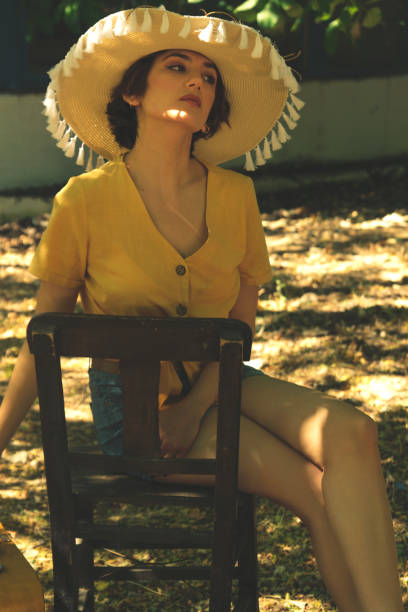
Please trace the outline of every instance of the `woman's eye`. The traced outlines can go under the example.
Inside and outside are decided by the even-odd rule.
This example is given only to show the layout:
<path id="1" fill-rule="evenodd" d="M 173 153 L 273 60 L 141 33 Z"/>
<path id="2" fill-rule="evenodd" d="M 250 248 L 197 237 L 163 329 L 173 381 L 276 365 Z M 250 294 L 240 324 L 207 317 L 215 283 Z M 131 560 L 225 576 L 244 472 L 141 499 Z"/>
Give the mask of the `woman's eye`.
<path id="1" fill-rule="evenodd" d="M 203 76 L 203 79 L 207 82 L 212 85 L 214 85 L 216 81 L 215 77 L 211 74 L 207 74 Z"/>
<path id="2" fill-rule="evenodd" d="M 185 71 L 185 66 L 181 64 L 172 64 L 167 67 L 170 69 L 176 71 Z"/>

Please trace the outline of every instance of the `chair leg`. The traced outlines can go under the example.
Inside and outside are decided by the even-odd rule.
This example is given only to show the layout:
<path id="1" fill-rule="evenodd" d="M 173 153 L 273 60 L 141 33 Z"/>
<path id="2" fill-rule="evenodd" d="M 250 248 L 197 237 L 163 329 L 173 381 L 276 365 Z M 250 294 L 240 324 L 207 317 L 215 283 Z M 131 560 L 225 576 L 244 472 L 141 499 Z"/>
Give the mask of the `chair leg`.
<path id="1" fill-rule="evenodd" d="M 73 547 L 68 552 L 68 554 L 58 554 L 57 546 L 53 544 L 53 562 L 54 584 L 54 612 L 77 612 L 78 604 L 78 592 L 76 586 L 72 564 L 69 559 L 72 558 Z"/>
<path id="2" fill-rule="evenodd" d="M 75 560 L 77 584 L 79 588 L 78 591 L 78 612 L 94 612 L 94 550 L 92 545 L 85 540 L 77 538 L 75 546 Z M 75 503 L 75 512 L 77 521 L 84 521 L 89 524 L 93 522 L 93 504 L 86 500 L 76 498 Z"/>
<path id="3" fill-rule="evenodd" d="M 53 521 L 51 516 L 52 550 L 53 564 L 54 612 L 76 612 L 78 605 L 78 593 L 74 559 L 75 547 L 73 533 L 70 527 L 64 528 L 60 527 L 57 521 Z"/>
<path id="4" fill-rule="evenodd" d="M 228 577 L 224 571 L 222 571 L 218 568 L 214 570 L 213 568 L 210 584 L 210 595 L 209 612 L 230 612 L 231 608 L 232 582 L 232 577 Z"/>
<path id="5" fill-rule="evenodd" d="M 78 605 L 78 612 L 94 612 L 94 589 L 93 572 L 94 560 L 93 547 L 85 541 L 81 541 L 76 544 L 76 553 L 78 557 L 79 574 Z"/>
<path id="6" fill-rule="evenodd" d="M 215 534 L 215 540 L 213 552 L 213 559 L 210 582 L 210 593 L 209 612 L 230 612 L 231 608 L 232 587 L 233 549 L 233 536 L 232 523 L 228 525 L 224 525 L 225 531 L 221 534 L 216 525 Z"/>
<path id="7" fill-rule="evenodd" d="M 242 547 L 239 553 L 238 560 L 239 591 L 237 604 L 234 609 L 234 612 L 259 612 L 259 606 L 257 580 L 257 555 L 256 534 L 255 511 L 255 500 L 254 496 L 248 494 L 246 503 L 238 505 L 238 518 L 239 532 L 244 535 L 245 539 Z"/>

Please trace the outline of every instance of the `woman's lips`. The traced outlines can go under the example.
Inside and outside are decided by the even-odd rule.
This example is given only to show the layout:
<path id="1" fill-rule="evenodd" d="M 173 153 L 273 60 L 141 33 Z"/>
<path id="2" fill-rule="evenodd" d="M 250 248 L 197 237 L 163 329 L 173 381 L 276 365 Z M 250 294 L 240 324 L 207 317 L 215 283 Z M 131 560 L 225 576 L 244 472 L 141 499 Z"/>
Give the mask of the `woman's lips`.
<path id="1" fill-rule="evenodd" d="M 199 97 L 197 96 L 191 95 L 187 95 L 180 98 L 183 101 L 189 102 L 191 104 L 198 107 L 201 107 L 201 101 Z"/>

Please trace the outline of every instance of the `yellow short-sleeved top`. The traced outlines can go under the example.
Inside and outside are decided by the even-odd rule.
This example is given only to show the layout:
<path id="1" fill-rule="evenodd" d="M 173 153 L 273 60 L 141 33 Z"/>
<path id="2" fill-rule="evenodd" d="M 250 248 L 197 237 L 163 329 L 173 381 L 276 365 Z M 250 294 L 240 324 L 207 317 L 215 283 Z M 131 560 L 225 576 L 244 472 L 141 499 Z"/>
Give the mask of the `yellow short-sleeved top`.
<path id="1" fill-rule="evenodd" d="M 205 243 L 193 254 L 185 258 L 167 241 L 155 226 L 122 160 L 107 163 L 100 168 L 70 179 L 65 187 L 56 195 L 49 223 L 28 270 L 42 280 L 66 287 L 79 288 L 84 311 L 88 313 L 151 316 L 227 317 L 238 296 L 240 283 L 258 285 L 271 279 L 270 265 L 262 226 L 252 181 L 241 174 L 206 164 L 207 170 L 206 217 L 208 237 Z"/>

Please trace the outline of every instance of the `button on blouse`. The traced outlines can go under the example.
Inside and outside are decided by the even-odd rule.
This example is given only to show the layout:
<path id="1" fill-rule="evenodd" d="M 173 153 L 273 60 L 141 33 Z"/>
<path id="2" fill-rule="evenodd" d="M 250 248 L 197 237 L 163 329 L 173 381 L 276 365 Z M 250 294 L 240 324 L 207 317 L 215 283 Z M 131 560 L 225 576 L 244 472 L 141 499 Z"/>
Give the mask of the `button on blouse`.
<path id="1" fill-rule="evenodd" d="M 180 264 L 176 266 L 176 273 L 180 276 L 181 276 L 185 275 L 186 271 L 186 267 L 185 266 Z"/>
<path id="2" fill-rule="evenodd" d="M 185 316 L 187 313 L 187 307 L 183 304 L 178 304 L 176 310 L 177 314 L 180 316 Z"/>

